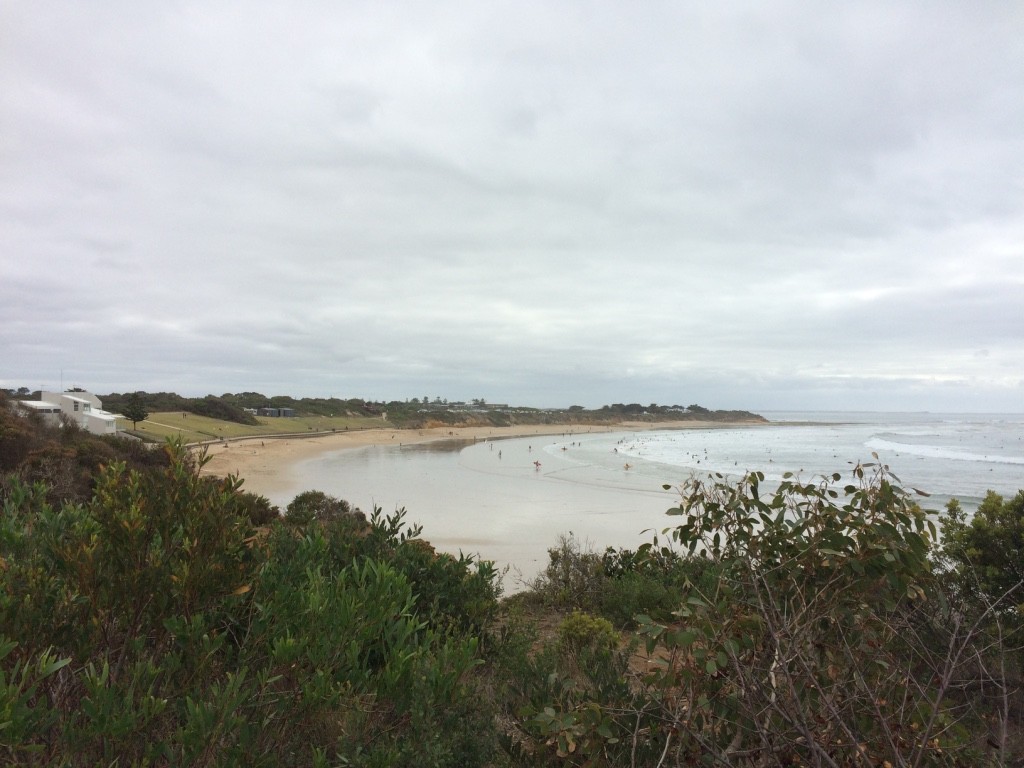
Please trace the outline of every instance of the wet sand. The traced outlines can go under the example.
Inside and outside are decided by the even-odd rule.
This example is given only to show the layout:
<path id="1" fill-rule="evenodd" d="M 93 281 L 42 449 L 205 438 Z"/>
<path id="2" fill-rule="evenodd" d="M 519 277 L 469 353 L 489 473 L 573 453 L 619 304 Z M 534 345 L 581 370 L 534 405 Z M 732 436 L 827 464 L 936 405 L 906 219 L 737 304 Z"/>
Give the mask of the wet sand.
<path id="1" fill-rule="evenodd" d="M 528 425 L 505 427 L 437 427 L 417 430 L 395 429 L 374 429 L 324 433 L 309 437 L 282 438 L 274 437 L 253 437 L 209 444 L 205 446 L 209 460 L 203 469 L 204 473 L 220 476 L 237 475 L 245 481 L 244 489 L 272 497 L 294 486 L 294 468 L 300 463 L 328 452 L 386 445 L 411 445 L 456 439 L 469 442 L 533 436 L 652 430 L 656 429 L 707 428 L 722 426 L 722 422 L 626 422 L 611 426 L 585 425 Z"/>

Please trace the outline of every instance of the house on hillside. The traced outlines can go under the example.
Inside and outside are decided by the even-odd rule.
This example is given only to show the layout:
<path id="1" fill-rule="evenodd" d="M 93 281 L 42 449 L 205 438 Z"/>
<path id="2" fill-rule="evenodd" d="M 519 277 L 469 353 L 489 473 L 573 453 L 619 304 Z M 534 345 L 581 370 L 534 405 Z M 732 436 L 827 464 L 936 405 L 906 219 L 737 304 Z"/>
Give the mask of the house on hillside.
<path id="1" fill-rule="evenodd" d="M 81 428 L 94 434 L 117 434 L 117 416 L 102 409 L 102 403 L 96 395 L 82 391 L 65 392 L 61 393 L 43 391 L 38 401 L 17 401 L 27 411 L 40 414 L 46 420 L 55 424 L 60 424 L 63 416 Z"/>
<path id="2" fill-rule="evenodd" d="M 39 414 L 45 423 L 55 426 L 59 426 L 61 422 L 60 416 L 62 412 L 59 406 L 52 403 L 42 401 L 22 400 L 18 400 L 14 402 L 25 411 L 32 413 Z"/>

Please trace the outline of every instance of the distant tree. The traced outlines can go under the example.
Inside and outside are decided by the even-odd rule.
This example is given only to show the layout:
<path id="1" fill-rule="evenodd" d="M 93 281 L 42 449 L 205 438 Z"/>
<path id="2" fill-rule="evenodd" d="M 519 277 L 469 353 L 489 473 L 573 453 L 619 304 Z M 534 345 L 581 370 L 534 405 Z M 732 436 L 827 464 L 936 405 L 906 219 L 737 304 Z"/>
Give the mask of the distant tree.
<path id="1" fill-rule="evenodd" d="M 137 391 L 133 394 L 138 395 L 149 413 L 190 410 L 190 400 L 174 393 L 167 392 L 149 393 L 145 391 Z M 133 393 L 114 393 L 102 394 L 98 393 L 105 409 L 112 412 L 123 413 Z"/>
<path id="2" fill-rule="evenodd" d="M 149 414 L 145 406 L 139 393 L 137 392 L 129 396 L 127 403 L 122 410 L 122 414 L 133 422 L 133 429 L 137 429 L 137 423 L 146 419 Z"/>
<path id="3" fill-rule="evenodd" d="M 208 395 L 204 398 L 195 398 L 188 401 L 188 410 L 198 415 L 254 426 L 259 423 L 254 416 L 241 408 L 213 395 Z"/>
<path id="4" fill-rule="evenodd" d="M 235 394 L 226 393 L 220 397 L 226 401 L 237 407 L 243 408 L 256 408 L 265 407 L 270 404 L 270 398 L 258 392 L 244 392 Z"/>

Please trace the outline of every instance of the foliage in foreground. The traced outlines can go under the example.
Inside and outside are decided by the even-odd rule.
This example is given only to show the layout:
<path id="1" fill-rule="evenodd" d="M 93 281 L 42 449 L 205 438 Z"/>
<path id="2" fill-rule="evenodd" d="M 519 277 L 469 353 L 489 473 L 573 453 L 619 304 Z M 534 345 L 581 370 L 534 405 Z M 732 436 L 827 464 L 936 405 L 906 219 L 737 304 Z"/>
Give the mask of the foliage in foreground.
<path id="1" fill-rule="evenodd" d="M 436 553 L 398 513 L 363 516 L 346 503 L 315 490 L 296 497 L 284 519 L 262 498 L 241 493 L 236 480 L 208 479 L 180 445 L 169 444 L 164 464 L 133 471 L 115 461 L 90 479 L 88 497 L 56 503 L 49 487 L 16 474 L 4 480 L 0 524 L 0 761 L 9 765 L 394 766 L 1006 765 L 1021 758 L 1021 658 L 1016 652 L 1024 499 L 989 497 L 971 522 L 953 504 L 941 522 L 947 539 L 939 551 L 932 522 L 882 467 L 859 466 L 846 486 L 838 475 L 807 484 L 791 478 L 766 492 L 759 472 L 733 484 L 718 478 L 690 480 L 671 514 L 679 523 L 638 551 L 587 552 L 569 536 L 552 549 L 550 565 L 531 591 L 506 604 L 498 622 L 497 578 L 490 564 Z"/>
<path id="2" fill-rule="evenodd" d="M 490 719 L 473 702 L 469 673 L 480 659 L 476 631 L 486 625 L 495 605 L 494 573 L 486 565 L 435 554 L 407 532 L 401 516 L 375 514 L 367 524 L 353 518 L 296 528 L 279 524 L 258 535 L 238 499 L 237 482 L 204 479 L 180 445 L 170 447 L 170 466 L 160 473 L 131 472 L 114 463 L 101 472 L 93 497 L 85 504 L 49 505 L 45 488 L 13 481 L 4 498 L 0 534 L 0 759 L 8 765 L 190 765 L 194 766 L 439 765 L 483 764 L 492 744 Z"/>
<path id="3" fill-rule="evenodd" d="M 668 512 L 681 521 L 638 554 L 661 564 L 682 555 L 692 564 L 671 622 L 638 616 L 648 664 L 626 664 L 616 652 L 585 645 L 587 663 L 581 667 L 541 654 L 519 662 L 521 683 L 509 690 L 524 715 L 517 750 L 538 765 L 739 765 L 898 766 L 1007 764 L 1020 756 L 1020 667 L 1014 649 L 1016 618 L 1004 610 L 1019 587 L 989 580 L 990 590 L 966 592 L 958 585 L 978 564 L 976 550 L 959 549 L 961 557 L 950 571 L 935 568 L 935 525 L 883 467 L 857 466 L 852 483 L 841 485 L 839 474 L 808 485 L 790 477 L 775 490 L 763 492 L 763 475 L 754 472 L 735 485 L 718 478 L 693 479 L 681 488 L 681 504 Z M 594 556 L 580 556 L 563 541 L 541 583 L 542 594 L 577 595 L 576 568 L 598 568 Z M 1001 543 L 1021 557 L 1020 542 L 1005 534 Z M 1011 516 L 1019 529 L 1021 514 Z"/>

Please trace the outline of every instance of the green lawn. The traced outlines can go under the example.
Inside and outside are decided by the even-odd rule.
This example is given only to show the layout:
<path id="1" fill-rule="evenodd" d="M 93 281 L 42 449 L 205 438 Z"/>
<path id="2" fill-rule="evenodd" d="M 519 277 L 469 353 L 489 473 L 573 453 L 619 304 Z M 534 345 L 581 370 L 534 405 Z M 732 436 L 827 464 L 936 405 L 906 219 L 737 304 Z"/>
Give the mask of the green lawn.
<path id="1" fill-rule="evenodd" d="M 223 438 L 228 439 L 280 434 L 324 432 L 387 427 L 388 423 L 378 418 L 356 417 L 333 417 L 307 416 L 270 418 L 257 416 L 260 426 L 249 426 L 179 411 L 152 413 L 144 422 L 139 422 L 135 432 L 146 438 L 161 442 L 169 436 L 181 436 L 187 443 L 191 443 Z M 118 430 L 132 431 L 132 423 L 126 419 L 119 419 Z"/>

